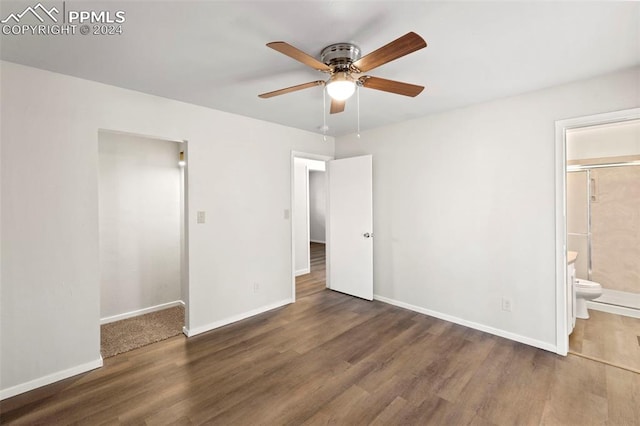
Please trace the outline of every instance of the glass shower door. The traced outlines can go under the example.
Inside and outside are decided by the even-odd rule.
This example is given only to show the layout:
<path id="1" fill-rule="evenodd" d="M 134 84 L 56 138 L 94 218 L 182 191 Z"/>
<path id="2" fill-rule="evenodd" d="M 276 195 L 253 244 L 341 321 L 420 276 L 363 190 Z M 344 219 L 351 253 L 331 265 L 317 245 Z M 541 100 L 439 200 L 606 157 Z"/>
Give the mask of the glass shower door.
<path id="1" fill-rule="evenodd" d="M 568 250 L 577 252 L 578 256 L 575 263 L 577 278 L 585 279 L 589 279 L 589 260 L 590 256 L 589 249 L 589 204 L 588 171 L 567 172 L 567 238 Z"/>

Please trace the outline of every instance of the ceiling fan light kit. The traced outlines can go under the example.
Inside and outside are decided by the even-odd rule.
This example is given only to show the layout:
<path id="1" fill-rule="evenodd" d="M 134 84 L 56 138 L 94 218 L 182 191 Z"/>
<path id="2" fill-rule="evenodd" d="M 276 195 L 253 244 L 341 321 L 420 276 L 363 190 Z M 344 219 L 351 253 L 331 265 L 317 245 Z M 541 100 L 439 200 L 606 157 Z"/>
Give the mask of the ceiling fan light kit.
<path id="1" fill-rule="evenodd" d="M 348 72 L 337 72 L 339 73 L 334 73 L 326 84 L 326 89 L 329 96 L 333 99 L 339 101 L 343 101 L 349 98 L 354 94 L 356 87 L 356 81 L 350 76 Z"/>
<path id="2" fill-rule="evenodd" d="M 366 75 L 364 73 L 427 46 L 426 42 L 417 34 L 411 31 L 403 36 L 372 52 L 362 58 L 359 46 L 349 43 L 338 43 L 327 46 L 321 52 L 319 60 L 285 42 L 280 41 L 268 43 L 267 46 L 300 62 L 316 70 L 330 74 L 329 80 L 319 80 L 261 94 L 259 98 L 268 98 L 320 85 L 326 87 L 326 92 L 331 98 L 330 114 L 344 112 L 345 101 L 355 93 L 357 87 L 363 87 L 406 96 L 416 97 L 425 87 Z"/>

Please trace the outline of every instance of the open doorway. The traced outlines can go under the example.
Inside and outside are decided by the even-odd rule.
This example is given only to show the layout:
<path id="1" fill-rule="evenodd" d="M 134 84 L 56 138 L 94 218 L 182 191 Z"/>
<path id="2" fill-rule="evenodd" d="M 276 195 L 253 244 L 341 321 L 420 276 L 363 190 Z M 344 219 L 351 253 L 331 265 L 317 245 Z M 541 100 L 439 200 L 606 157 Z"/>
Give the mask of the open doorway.
<path id="1" fill-rule="evenodd" d="M 326 227 L 327 193 L 326 161 L 331 157 L 317 156 L 312 154 L 292 153 L 292 252 L 293 278 L 292 297 L 293 301 L 299 298 L 306 297 L 322 291 L 326 288 Z"/>
<path id="2" fill-rule="evenodd" d="M 99 179 L 99 216 L 101 352 L 105 358 L 181 334 L 185 323 L 185 300 L 187 300 L 186 260 L 185 204 L 186 192 L 185 177 L 186 143 L 108 131 L 99 131 L 98 139 Z"/>
<path id="3" fill-rule="evenodd" d="M 569 336 L 573 331 L 577 313 L 585 303 L 576 300 L 576 289 L 582 284 L 576 285 L 575 269 L 581 269 L 583 276 L 589 277 L 589 263 L 593 261 L 589 246 L 589 209 L 585 208 L 583 212 L 570 219 L 572 229 L 568 225 L 568 208 L 575 208 L 576 200 L 584 199 L 584 204 L 588 206 L 590 196 L 589 191 L 593 190 L 593 182 L 581 173 L 587 161 L 592 166 L 597 166 L 600 158 L 623 155 L 618 152 L 610 155 L 597 155 L 590 160 L 585 157 L 594 156 L 590 153 L 569 159 L 567 142 L 572 134 L 589 129 L 603 128 L 621 123 L 629 123 L 640 118 L 640 108 L 632 109 L 565 120 L 556 122 L 556 303 L 557 349 L 558 354 L 566 355 L 569 351 Z M 568 189 L 572 191 L 575 186 L 585 189 L 584 196 L 568 194 Z M 640 141 L 637 136 L 631 138 L 631 144 L 640 149 Z M 583 259 L 581 264 L 577 263 L 576 254 Z M 607 361 L 598 356 L 589 356 L 600 361 Z M 572 156 L 576 154 L 575 147 L 573 147 Z M 637 345 L 637 335 L 633 341 Z M 611 163 L 606 160 L 602 165 Z M 577 226 L 580 222 L 585 226 Z M 586 145 L 580 148 L 588 148 Z"/>
<path id="4" fill-rule="evenodd" d="M 640 268 L 640 173 L 640 119 L 567 130 L 567 241 L 568 253 L 573 255 L 575 272 L 574 284 L 576 305 L 573 331 L 569 340 L 569 353 L 600 360 L 609 364 L 640 371 Z"/>

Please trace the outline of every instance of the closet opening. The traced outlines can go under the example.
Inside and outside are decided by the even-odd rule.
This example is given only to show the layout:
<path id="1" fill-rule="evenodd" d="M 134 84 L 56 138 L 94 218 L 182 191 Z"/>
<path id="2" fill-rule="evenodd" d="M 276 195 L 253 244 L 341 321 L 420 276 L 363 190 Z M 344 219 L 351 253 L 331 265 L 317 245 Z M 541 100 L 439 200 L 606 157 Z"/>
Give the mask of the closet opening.
<path id="1" fill-rule="evenodd" d="M 118 132 L 100 130 L 98 138 L 99 184 L 100 317 L 102 358 L 106 358 L 181 334 L 186 323 L 185 303 L 188 299 L 186 204 L 186 175 L 187 143 Z"/>

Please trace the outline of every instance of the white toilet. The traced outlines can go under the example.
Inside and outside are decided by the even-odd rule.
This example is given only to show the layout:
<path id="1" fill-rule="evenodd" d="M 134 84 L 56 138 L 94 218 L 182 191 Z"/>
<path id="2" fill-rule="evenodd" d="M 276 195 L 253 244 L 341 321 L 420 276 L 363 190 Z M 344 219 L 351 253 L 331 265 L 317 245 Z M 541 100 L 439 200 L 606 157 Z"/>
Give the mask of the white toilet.
<path id="1" fill-rule="evenodd" d="M 575 308 L 576 318 L 584 319 L 588 319 L 589 315 L 586 302 L 597 298 L 602 295 L 602 286 L 598 283 L 586 280 L 576 278 L 574 284 L 575 293 L 576 299 L 575 298 L 576 303 Z"/>

